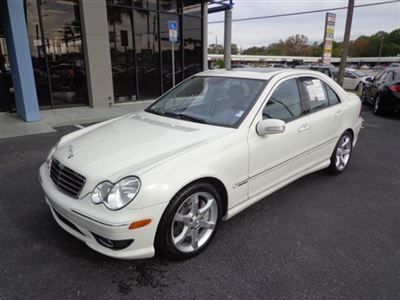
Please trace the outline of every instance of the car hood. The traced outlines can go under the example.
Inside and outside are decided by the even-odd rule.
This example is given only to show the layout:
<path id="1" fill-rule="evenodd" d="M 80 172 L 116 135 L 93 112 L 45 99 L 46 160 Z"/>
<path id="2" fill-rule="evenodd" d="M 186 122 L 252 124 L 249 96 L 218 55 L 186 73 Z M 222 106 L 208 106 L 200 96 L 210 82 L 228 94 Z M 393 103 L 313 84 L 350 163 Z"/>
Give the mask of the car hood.
<path id="1" fill-rule="evenodd" d="M 118 180 L 122 176 L 139 175 L 156 166 L 185 152 L 189 151 L 218 139 L 233 131 L 233 129 L 196 123 L 159 116 L 144 112 L 140 112 L 126 116 L 104 124 L 92 130 L 90 128 L 83 129 L 83 133 L 72 138 L 62 139 L 53 156 L 66 166 L 88 178 L 98 182 L 104 180 Z"/>

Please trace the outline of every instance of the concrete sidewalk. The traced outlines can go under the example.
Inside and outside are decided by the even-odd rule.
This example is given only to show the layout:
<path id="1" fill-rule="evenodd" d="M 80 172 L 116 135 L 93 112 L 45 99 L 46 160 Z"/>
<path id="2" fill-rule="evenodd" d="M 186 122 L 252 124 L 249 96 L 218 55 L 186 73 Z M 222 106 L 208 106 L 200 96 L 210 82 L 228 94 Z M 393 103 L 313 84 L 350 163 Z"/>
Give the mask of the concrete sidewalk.
<path id="1" fill-rule="evenodd" d="M 149 106 L 153 100 L 146 101 L 120 104 L 116 104 L 112 107 L 108 108 L 75 107 L 71 108 L 56 109 L 41 111 L 41 120 L 37 122 L 25 122 L 15 114 L 4 113 L 0 113 L 0 139 L 3 138 L 20 136 L 38 134 L 52 132 L 56 131 L 55 127 L 70 125 L 75 125 L 87 123 L 98 122 L 116 117 L 125 114 L 142 110 Z"/>

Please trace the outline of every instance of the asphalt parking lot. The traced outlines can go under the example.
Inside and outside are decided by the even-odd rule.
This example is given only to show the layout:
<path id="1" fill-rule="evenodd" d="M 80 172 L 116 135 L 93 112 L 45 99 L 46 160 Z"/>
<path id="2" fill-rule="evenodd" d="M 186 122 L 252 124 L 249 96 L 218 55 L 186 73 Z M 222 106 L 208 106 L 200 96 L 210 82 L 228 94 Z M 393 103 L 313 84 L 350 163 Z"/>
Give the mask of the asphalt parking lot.
<path id="1" fill-rule="evenodd" d="M 348 170 L 342 175 L 332 176 L 322 172 L 312 174 L 293 183 L 256 204 L 222 225 L 213 243 L 200 255 L 188 261 L 169 261 L 159 257 L 138 261 L 119 261 L 98 254 L 60 228 L 52 218 L 43 196 L 37 177 L 38 166 L 44 161 L 50 147 L 63 135 L 78 128 L 71 126 L 62 128 L 55 133 L 4 139 L 0 140 L 0 299 L 67 299 L 80 297 L 101 299 L 120 298 L 136 298 L 140 299 L 163 298 L 201 299 L 209 298 L 232 299 L 334 299 L 338 298 L 379 299 L 398 299 L 400 294 L 400 117 L 376 117 L 368 109 L 362 114 L 366 120 Z"/>

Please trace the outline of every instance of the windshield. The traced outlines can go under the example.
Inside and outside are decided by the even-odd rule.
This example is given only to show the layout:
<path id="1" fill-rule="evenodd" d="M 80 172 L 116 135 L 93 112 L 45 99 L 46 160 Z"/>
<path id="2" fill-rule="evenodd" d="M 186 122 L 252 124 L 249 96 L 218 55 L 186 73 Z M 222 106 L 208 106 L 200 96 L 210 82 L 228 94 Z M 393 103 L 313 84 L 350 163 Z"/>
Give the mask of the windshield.
<path id="1" fill-rule="evenodd" d="M 254 103 L 262 89 L 266 81 L 262 80 L 209 76 L 198 76 L 189 79 L 165 95 L 146 110 L 148 112 L 173 118 L 181 119 L 193 122 L 230 127 L 238 127 Z"/>

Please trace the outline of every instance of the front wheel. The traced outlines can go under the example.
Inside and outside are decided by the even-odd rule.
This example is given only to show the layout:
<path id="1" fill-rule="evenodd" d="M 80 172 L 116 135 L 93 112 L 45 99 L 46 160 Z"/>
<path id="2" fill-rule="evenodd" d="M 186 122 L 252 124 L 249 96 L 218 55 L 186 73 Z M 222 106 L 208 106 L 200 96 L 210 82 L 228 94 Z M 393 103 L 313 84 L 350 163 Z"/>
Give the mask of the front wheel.
<path id="1" fill-rule="evenodd" d="M 346 168 L 349 162 L 352 152 L 353 138 L 352 134 L 347 130 L 340 138 L 337 144 L 331 157 L 331 161 L 330 165 L 328 169 L 331 173 L 335 174 L 339 174 L 343 172 Z"/>
<path id="2" fill-rule="evenodd" d="M 156 250 L 167 257 L 177 259 L 183 259 L 192 257 L 204 250 L 211 241 L 214 236 L 220 221 L 222 212 L 221 198 L 218 192 L 214 186 L 208 183 L 203 183 L 199 182 L 190 185 L 182 190 L 171 200 L 162 217 L 157 231 L 155 243 Z"/>

